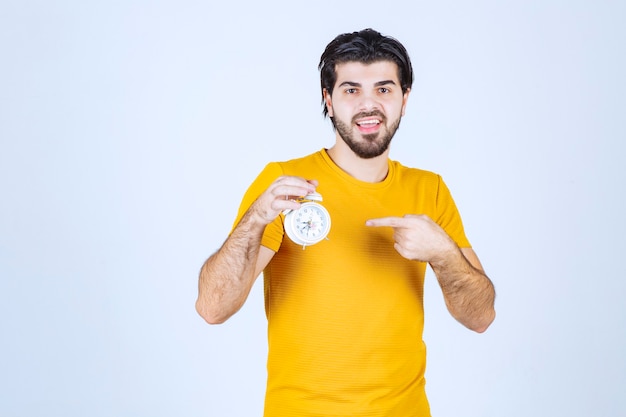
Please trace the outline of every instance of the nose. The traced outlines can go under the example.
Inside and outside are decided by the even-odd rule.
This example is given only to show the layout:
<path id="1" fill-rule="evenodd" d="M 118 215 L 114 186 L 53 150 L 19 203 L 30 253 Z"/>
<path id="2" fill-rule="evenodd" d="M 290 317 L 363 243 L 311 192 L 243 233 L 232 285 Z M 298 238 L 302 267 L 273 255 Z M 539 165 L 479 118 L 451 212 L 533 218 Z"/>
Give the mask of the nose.
<path id="1" fill-rule="evenodd" d="M 367 111 L 367 112 L 379 109 L 379 104 L 374 94 L 369 92 L 362 92 L 361 99 L 359 103 L 359 110 L 362 111 Z"/>

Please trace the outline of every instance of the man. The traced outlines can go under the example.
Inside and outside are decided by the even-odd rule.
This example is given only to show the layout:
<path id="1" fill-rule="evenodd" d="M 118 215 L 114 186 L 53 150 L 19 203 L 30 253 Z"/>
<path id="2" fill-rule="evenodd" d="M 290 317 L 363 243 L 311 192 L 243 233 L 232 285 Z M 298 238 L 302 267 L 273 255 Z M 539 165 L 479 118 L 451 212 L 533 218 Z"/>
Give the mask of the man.
<path id="1" fill-rule="evenodd" d="M 413 79 L 412 65 L 405 49 L 397 40 L 370 29 L 338 36 L 326 48 L 319 63 L 324 113 L 331 118 L 337 138 L 334 146 L 303 158 L 267 165 L 245 194 L 234 228 L 222 247 L 203 264 L 199 280 L 198 313 L 209 323 L 223 323 L 243 305 L 257 276 L 264 270 L 265 296 L 269 346 L 265 416 L 430 416 L 424 387 L 425 347 L 422 340 L 423 322 L 423 285 L 426 263 L 430 264 L 440 284 L 449 312 L 461 323 L 473 331 L 484 332 L 494 319 L 494 289 L 464 234 L 461 219 L 447 187 L 437 174 L 406 167 L 388 158 L 390 142 L 404 114 Z M 304 248 L 284 236 L 284 211 L 300 208 L 300 198 L 319 191 L 333 222 L 328 239 Z"/>

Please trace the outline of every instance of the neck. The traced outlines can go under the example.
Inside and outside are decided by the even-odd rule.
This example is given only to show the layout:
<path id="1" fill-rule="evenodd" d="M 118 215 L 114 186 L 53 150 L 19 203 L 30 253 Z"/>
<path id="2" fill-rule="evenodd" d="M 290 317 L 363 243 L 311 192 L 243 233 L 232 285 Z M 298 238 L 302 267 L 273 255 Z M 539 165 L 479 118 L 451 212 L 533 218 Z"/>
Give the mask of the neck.
<path id="1" fill-rule="evenodd" d="M 327 152 L 332 161 L 344 171 L 356 179 L 366 182 L 375 183 L 383 181 L 386 177 L 388 173 L 388 157 L 389 149 L 379 156 L 374 158 L 364 159 L 358 156 L 343 143 L 337 143 L 331 148 Z"/>

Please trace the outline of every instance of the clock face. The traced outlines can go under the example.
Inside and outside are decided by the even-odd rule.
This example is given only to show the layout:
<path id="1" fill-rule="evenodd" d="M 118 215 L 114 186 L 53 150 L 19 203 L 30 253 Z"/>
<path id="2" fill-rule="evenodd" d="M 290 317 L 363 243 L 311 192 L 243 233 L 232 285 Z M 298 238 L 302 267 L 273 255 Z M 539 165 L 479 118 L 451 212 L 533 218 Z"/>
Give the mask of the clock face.
<path id="1" fill-rule="evenodd" d="M 314 202 L 306 202 L 301 205 L 300 209 L 290 212 L 287 216 L 285 226 L 286 231 L 288 235 L 295 243 L 302 244 L 303 246 L 317 243 L 326 237 L 330 229 L 330 216 L 327 210 L 322 206 Z"/>

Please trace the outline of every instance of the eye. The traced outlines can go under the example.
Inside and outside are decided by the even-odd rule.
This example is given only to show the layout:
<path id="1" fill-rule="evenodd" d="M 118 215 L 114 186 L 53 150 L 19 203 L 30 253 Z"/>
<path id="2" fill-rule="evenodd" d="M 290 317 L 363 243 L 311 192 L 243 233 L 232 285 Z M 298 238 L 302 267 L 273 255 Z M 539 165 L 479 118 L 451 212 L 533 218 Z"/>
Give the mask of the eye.
<path id="1" fill-rule="evenodd" d="M 389 89 L 386 87 L 380 87 L 379 90 L 380 93 L 385 94 L 390 93 L 390 89 Z"/>
<path id="2" fill-rule="evenodd" d="M 357 90 L 356 88 L 349 88 L 345 90 L 345 93 L 348 94 L 354 94 L 358 91 Z"/>

